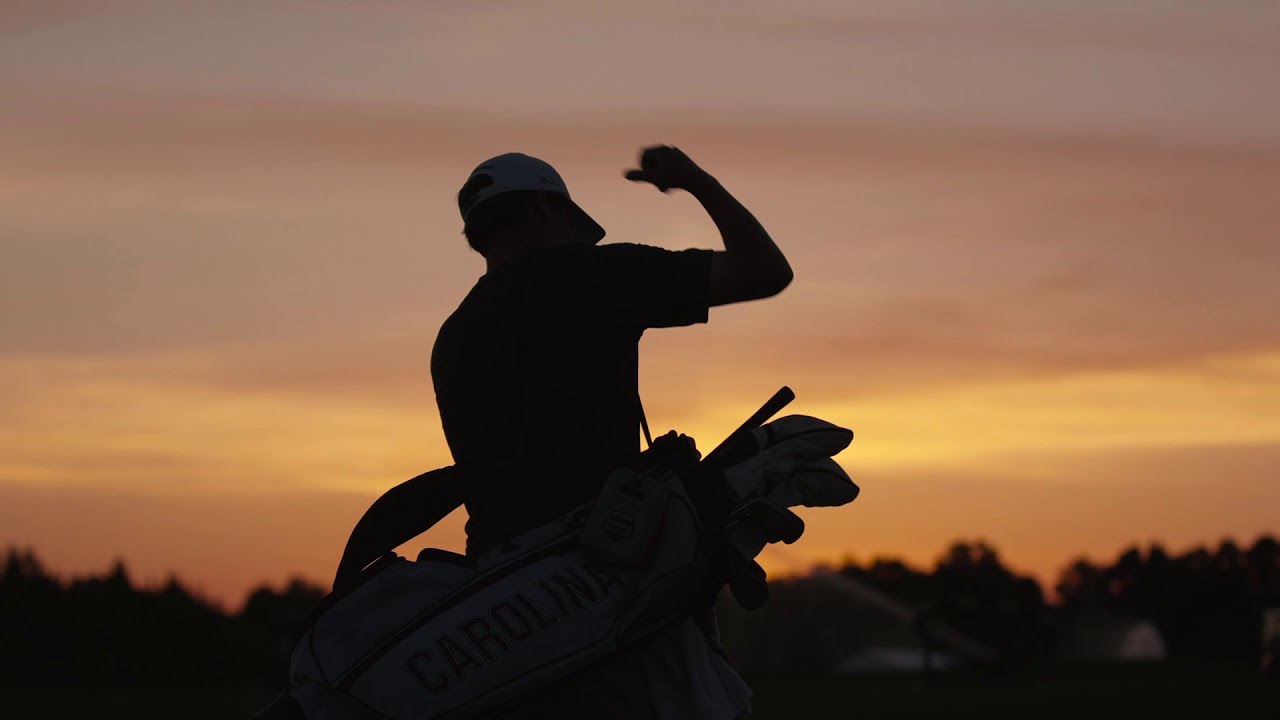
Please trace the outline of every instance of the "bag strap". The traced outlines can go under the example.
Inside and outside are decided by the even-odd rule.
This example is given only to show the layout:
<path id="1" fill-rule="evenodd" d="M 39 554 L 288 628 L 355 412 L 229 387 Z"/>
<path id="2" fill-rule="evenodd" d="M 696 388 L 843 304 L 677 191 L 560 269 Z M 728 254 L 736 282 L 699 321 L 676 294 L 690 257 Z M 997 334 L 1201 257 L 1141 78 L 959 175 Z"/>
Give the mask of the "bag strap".
<path id="1" fill-rule="evenodd" d="M 640 426 L 643 432 L 644 437 L 649 448 L 652 448 L 653 442 L 643 406 L 642 398 L 637 393 L 637 404 Z"/>
<path id="2" fill-rule="evenodd" d="M 463 503 L 463 493 L 467 478 L 460 467 L 451 465 L 413 477 L 383 493 L 368 509 L 351 532 L 339 563 L 334 582 L 335 591 L 355 580 L 362 570 L 381 556 L 429 529 Z"/>

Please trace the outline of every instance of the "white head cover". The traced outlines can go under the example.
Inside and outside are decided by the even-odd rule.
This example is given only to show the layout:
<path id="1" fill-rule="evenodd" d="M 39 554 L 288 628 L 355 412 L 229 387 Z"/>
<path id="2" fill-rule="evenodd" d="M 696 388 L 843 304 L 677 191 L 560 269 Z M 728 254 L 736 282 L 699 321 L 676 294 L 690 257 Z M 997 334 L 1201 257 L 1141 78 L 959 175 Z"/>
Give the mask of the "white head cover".
<path id="1" fill-rule="evenodd" d="M 578 238 L 590 244 L 598 243 L 605 235 L 605 230 L 573 201 L 562 178 L 552 166 L 544 161 L 521 153 L 507 153 L 487 160 L 476 167 L 467 180 L 468 185 L 478 177 L 487 177 L 491 182 L 470 195 L 464 204 L 460 203 L 460 212 L 465 223 L 472 211 L 486 200 L 503 193 L 515 191 L 547 191 L 563 195 L 571 209 L 574 231 Z"/>

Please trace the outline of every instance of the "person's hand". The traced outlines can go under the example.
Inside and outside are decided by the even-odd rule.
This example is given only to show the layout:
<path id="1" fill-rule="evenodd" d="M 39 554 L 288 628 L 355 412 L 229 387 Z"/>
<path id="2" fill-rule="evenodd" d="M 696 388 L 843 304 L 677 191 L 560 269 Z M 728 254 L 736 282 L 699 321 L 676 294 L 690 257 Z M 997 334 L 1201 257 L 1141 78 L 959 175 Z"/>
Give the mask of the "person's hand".
<path id="1" fill-rule="evenodd" d="M 652 184 L 664 193 L 674 188 L 692 191 L 713 182 L 713 178 L 679 149 L 671 146 L 660 145 L 644 148 L 640 156 L 639 167 L 625 171 L 625 177 L 634 182 L 646 182 Z"/>

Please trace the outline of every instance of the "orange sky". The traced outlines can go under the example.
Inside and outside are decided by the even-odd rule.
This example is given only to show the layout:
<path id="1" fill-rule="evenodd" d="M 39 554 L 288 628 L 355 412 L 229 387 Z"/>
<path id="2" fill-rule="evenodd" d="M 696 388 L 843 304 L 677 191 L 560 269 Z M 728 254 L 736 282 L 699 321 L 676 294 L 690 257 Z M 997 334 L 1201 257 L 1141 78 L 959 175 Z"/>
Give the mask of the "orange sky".
<path id="1" fill-rule="evenodd" d="M 713 310 L 709 325 L 648 333 L 642 345 L 642 389 L 653 425 L 689 432 L 710 447 L 783 383 L 800 396 L 790 409 L 851 426 L 859 437 L 840 459 L 865 491 L 849 508 L 808 511 L 805 539 L 765 556 L 772 572 L 885 553 L 927 564 L 954 538 L 988 538 L 1013 566 L 1047 580 L 1078 553 L 1105 560 L 1133 541 L 1188 545 L 1280 531 L 1280 242 L 1280 96 L 1269 90 L 1280 59 L 1280 13 L 1260 4 L 1083 0 L 1064 8 L 988 2 L 650 2 L 627 8 L 583 0 L 522 3 L 96 1 L 0 2 L 0 545 L 30 544 L 59 572 L 99 571 L 119 555 L 147 582 L 175 572 L 208 594 L 235 605 L 250 587 L 296 573 L 327 580 L 350 527 L 377 493 L 409 476 L 447 463 L 427 366 L 434 332 L 484 267 L 462 240 L 452 194 L 479 159 L 517 149 L 549 159 L 613 240 L 715 248 L 716 234 L 690 197 L 649 192 L 620 178 L 643 143 L 678 143 L 751 207 L 793 260 L 797 281 L 778 299 Z M 459 549 L 462 517 L 456 516 L 418 542 Z"/>

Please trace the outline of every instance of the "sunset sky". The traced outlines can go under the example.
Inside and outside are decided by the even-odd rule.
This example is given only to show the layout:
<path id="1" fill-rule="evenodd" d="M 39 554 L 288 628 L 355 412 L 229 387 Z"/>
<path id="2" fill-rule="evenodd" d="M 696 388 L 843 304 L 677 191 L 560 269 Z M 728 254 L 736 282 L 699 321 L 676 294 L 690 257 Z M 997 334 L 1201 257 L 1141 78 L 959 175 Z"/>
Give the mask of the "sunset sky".
<path id="1" fill-rule="evenodd" d="M 1015 569 L 1049 582 L 1076 555 L 1109 562 L 1128 543 L 1163 542 L 1171 551 L 1280 529 L 1280 6 L 1255 0 L 1078 0 L 1068 3 L 996 0 L 652 0 L 645 2 L 463 0 L 0 0 L 0 546 L 29 545 L 61 575 L 102 571 L 119 556 L 145 584 L 176 574 L 207 595 L 236 607 L 251 587 L 297 574 L 327 584 L 350 528 L 377 494 L 408 477 L 449 463 L 431 388 L 428 359 L 436 331 L 484 268 L 464 242 L 453 196 L 473 165 L 512 149 L 548 159 L 615 242 L 718 248 L 718 236 L 694 200 L 622 180 L 643 144 L 678 144 L 753 210 L 791 259 L 797 280 L 777 299 L 712 310 L 710 324 L 648 333 L 642 343 L 641 389 L 654 430 L 680 429 L 709 449 L 784 383 L 799 396 L 789 409 L 854 428 L 858 439 L 838 458 L 864 490 L 852 506 L 805 511 L 806 537 L 763 556 L 773 574 L 885 554 L 928 565 L 952 539 L 986 538 Z M 408 547 L 463 547 L 461 512 Z"/>

